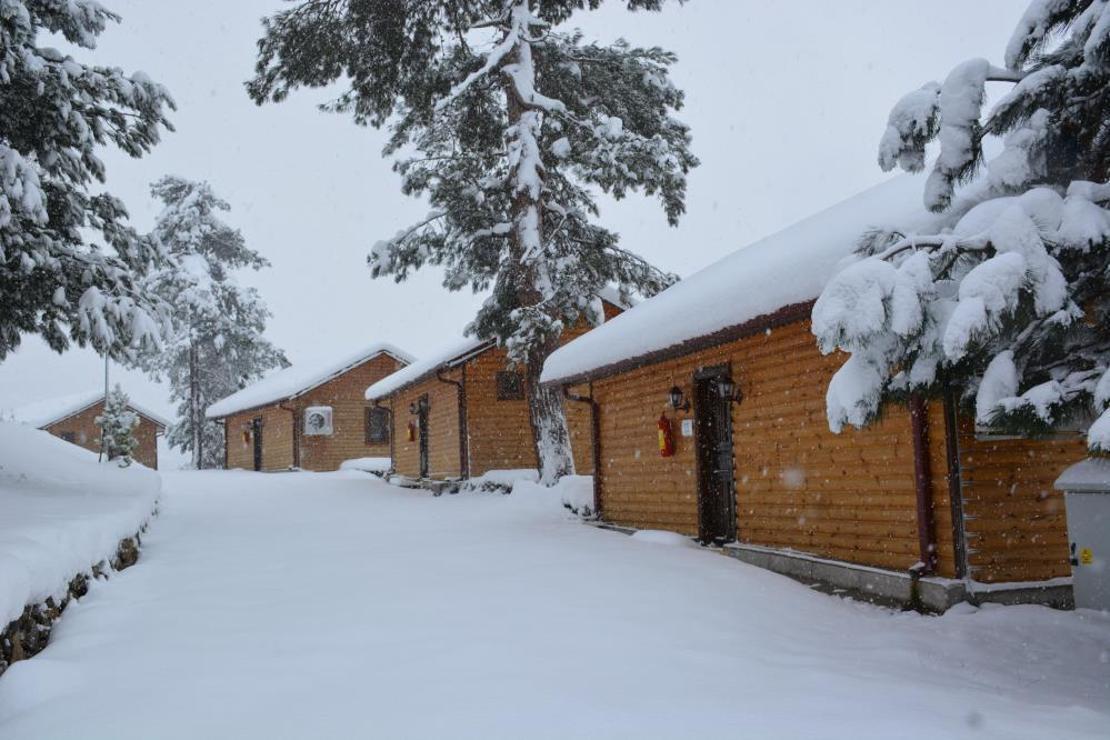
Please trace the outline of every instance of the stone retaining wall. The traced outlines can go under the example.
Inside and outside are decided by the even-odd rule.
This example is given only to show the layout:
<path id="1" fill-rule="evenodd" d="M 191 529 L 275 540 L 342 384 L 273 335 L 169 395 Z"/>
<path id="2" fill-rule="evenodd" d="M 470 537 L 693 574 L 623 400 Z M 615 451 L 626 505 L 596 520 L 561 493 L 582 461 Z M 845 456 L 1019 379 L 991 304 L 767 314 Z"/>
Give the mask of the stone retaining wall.
<path id="1" fill-rule="evenodd" d="M 121 540 L 115 555 L 110 561 L 105 560 L 93 565 L 88 572 L 76 574 L 70 582 L 65 595 L 60 598 L 49 597 L 44 602 L 26 605 L 22 615 L 8 624 L 0 634 L 0 676 L 15 662 L 32 657 L 47 646 L 53 625 L 61 616 L 71 599 L 80 598 L 88 592 L 89 579 L 107 579 L 112 572 L 126 569 L 137 562 L 141 545 L 141 535 L 148 529 L 145 524 L 140 531 L 133 536 Z"/>

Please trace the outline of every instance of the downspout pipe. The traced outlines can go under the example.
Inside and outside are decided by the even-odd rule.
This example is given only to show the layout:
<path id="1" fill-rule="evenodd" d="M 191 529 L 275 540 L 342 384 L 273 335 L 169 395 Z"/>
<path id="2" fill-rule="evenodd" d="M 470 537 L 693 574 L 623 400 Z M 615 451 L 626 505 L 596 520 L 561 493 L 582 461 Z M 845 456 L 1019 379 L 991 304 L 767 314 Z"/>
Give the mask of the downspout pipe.
<path id="1" fill-rule="evenodd" d="M 296 408 L 287 406 L 283 402 L 278 404 L 278 408 L 284 410 L 289 411 L 291 415 L 292 431 L 292 460 L 294 469 L 300 469 L 301 466 L 300 433 L 298 422 L 298 413 Z"/>
<path id="2" fill-rule="evenodd" d="M 465 364 L 462 368 L 463 378 L 462 382 L 443 377 L 444 368 L 436 369 L 435 377 L 438 381 L 455 387 L 457 396 L 459 433 L 460 474 L 463 479 L 468 479 L 470 475 L 469 452 L 467 428 L 467 400 L 465 390 Z"/>
<path id="3" fill-rule="evenodd" d="M 935 572 L 937 563 L 934 516 L 927 411 L 926 401 L 922 395 L 915 393 L 909 398 L 913 446 L 917 528 L 919 544 L 919 563 L 911 569 L 917 577 L 930 575 Z"/>
<path id="4" fill-rule="evenodd" d="M 970 572 L 968 561 L 967 542 L 963 506 L 963 489 L 960 457 L 958 403 L 955 390 L 946 384 L 944 402 L 946 437 L 946 454 L 948 473 L 948 485 L 953 531 L 955 566 L 956 578 L 967 578 Z"/>
<path id="5" fill-rule="evenodd" d="M 600 520 L 602 512 L 602 486 L 600 477 L 601 461 L 600 406 L 592 395 L 592 383 L 589 396 L 583 396 L 572 393 L 569 386 L 563 386 L 563 394 L 566 401 L 589 404 L 591 420 L 591 434 L 592 438 L 591 451 L 593 466 L 593 515 Z"/>

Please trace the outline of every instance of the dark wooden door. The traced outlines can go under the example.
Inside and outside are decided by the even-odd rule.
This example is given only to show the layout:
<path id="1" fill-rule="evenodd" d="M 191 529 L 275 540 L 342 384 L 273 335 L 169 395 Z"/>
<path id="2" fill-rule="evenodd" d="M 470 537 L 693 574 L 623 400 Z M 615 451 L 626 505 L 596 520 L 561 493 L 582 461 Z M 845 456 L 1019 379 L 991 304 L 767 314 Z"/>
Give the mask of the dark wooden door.
<path id="1" fill-rule="evenodd" d="M 731 377 L 727 365 L 699 371 L 694 378 L 695 445 L 697 453 L 699 532 L 700 539 L 707 544 L 721 544 L 735 540 L 736 525 L 731 412 L 731 400 L 721 394 L 720 382 Z"/>
<path id="2" fill-rule="evenodd" d="M 420 478 L 427 478 L 429 474 L 429 403 L 427 395 L 424 395 L 419 398 L 417 411 L 418 421 L 419 458 Z"/>
<path id="3" fill-rule="evenodd" d="M 263 453 L 263 438 L 262 433 L 263 427 L 261 417 L 257 417 L 252 420 L 251 428 L 253 443 L 253 469 L 256 471 L 262 471 Z"/>

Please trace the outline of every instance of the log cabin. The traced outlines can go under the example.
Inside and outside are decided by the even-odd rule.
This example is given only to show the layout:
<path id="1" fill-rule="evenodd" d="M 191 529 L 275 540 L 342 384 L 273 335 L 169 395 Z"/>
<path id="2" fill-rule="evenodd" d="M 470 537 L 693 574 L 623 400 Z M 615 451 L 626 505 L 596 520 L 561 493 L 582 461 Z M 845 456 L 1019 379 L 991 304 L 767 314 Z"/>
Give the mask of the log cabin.
<path id="1" fill-rule="evenodd" d="M 1066 606 L 1070 599 L 1069 554 L 1064 505 L 1052 482 L 1068 465 L 1085 457 L 1085 445 L 1078 431 L 1044 439 L 1006 438 L 977 427 L 953 388 L 944 398 L 914 399 L 905 406 L 890 405 L 882 418 L 868 428 L 831 433 L 826 416 L 826 389 L 845 355 L 822 355 L 810 330 L 811 307 L 826 283 L 869 230 L 888 227 L 927 233 L 944 228 L 962 209 L 938 216 L 921 207 L 922 178 L 906 175 L 883 184 L 738 251 L 555 351 L 546 363 L 542 382 L 561 386 L 589 399 L 597 431 L 594 504 L 603 522 L 620 528 L 670 530 L 694 537 L 744 561 L 814 583 L 887 601 L 941 611 L 960 600 L 1036 601 Z"/>
<path id="2" fill-rule="evenodd" d="M 337 470 L 345 460 L 368 457 L 389 457 L 390 432 L 385 413 L 372 408 L 363 398 L 365 387 L 411 363 L 414 358 L 390 344 L 376 343 L 351 355 L 327 362 L 293 366 L 280 370 L 210 406 L 206 412 L 207 418 L 223 422 L 225 430 L 225 467 L 259 471 L 303 470 L 318 471 Z"/>
<path id="3" fill-rule="evenodd" d="M 506 351 L 491 340 L 466 339 L 452 344 L 439 353 L 415 363 L 367 388 L 364 397 L 378 408 L 387 409 L 392 426 L 392 471 L 409 479 L 439 482 L 475 478 L 491 471 L 537 468 L 537 459 L 521 375 L 508 364 Z M 588 408 L 580 404 L 567 404 L 566 411 L 576 471 L 588 475 L 593 467 L 591 422 Z M 629 304 L 612 291 L 607 291 L 600 304 L 606 322 L 619 314 Z M 564 332 L 564 343 L 590 330 L 584 323 Z"/>
<path id="4" fill-rule="evenodd" d="M 104 411 L 104 390 L 97 390 L 36 402 L 17 409 L 14 413 L 15 420 L 28 424 L 93 452 L 101 452 L 101 432 L 96 420 Z M 138 445 L 133 456 L 134 460 L 152 469 L 158 469 L 158 438 L 165 433 L 169 421 L 151 411 L 130 401 L 128 408 L 138 416 L 139 421 L 133 432 Z"/>

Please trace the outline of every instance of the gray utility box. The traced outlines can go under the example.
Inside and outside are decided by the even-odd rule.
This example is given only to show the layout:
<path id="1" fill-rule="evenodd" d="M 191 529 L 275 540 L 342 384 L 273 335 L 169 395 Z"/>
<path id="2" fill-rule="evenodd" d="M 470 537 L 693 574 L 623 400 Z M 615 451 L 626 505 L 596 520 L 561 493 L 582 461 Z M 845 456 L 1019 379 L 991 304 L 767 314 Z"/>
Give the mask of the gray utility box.
<path id="1" fill-rule="evenodd" d="M 1055 487 L 1065 493 L 1068 532 L 1071 551 L 1074 595 L 1076 607 L 1104 610 L 1110 610 L 1110 458 L 1090 458 L 1068 468 L 1056 481 Z"/>

